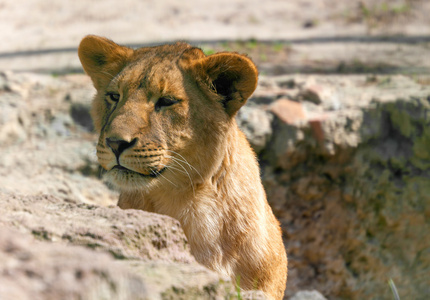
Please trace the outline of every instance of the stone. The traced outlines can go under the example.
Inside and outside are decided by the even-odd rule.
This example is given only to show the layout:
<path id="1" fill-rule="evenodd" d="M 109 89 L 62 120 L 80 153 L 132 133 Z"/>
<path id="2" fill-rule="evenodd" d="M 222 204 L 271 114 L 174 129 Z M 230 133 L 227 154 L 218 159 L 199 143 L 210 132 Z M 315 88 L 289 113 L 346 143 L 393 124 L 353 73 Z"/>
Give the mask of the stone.
<path id="1" fill-rule="evenodd" d="M 2 271 L 0 275 L 0 299 L 64 299 L 68 298 L 89 299 L 173 299 L 181 298 L 202 299 L 220 299 L 224 297 L 233 297 L 235 290 L 228 278 L 224 278 L 198 264 L 190 253 L 185 236 L 178 222 L 168 217 L 135 210 L 122 210 L 117 207 L 100 207 L 64 201 L 50 196 L 33 196 L 21 197 L 4 194 L 0 194 L 2 205 L 0 209 L 0 267 Z"/>
<path id="2" fill-rule="evenodd" d="M 37 241 L 15 229 L 0 228 L 0 267 L 2 271 L 0 275 L 0 299 L 7 299 L 97 299 L 148 299 L 147 286 L 142 279 L 130 272 L 127 267 L 121 265 L 107 254 L 95 252 L 81 247 L 47 243 Z"/>
<path id="3" fill-rule="evenodd" d="M 282 121 L 287 124 L 295 124 L 299 122 L 303 122 L 306 118 L 305 112 L 301 103 L 300 103 L 286 99 L 279 99 L 270 106 L 270 111 L 276 115 Z"/>
<path id="4" fill-rule="evenodd" d="M 239 127 L 244 133 L 251 145 L 254 150 L 258 153 L 263 149 L 264 149 L 271 138 L 272 132 L 272 128 L 271 123 L 273 118 L 272 115 L 257 106 L 246 105 L 239 110 L 236 119 Z"/>
<path id="5" fill-rule="evenodd" d="M 322 85 L 321 83 L 317 81 L 316 77 L 310 77 L 305 80 L 305 81 L 301 86 L 301 90 L 299 94 L 299 97 L 303 100 L 309 101 L 315 104 L 321 104 L 325 101 L 326 101 L 331 97 L 332 93 L 329 85 Z"/>
<path id="6" fill-rule="evenodd" d="M 90 105 L 81 103 L 72 103 L 70 110 L 70 114 L 73 119 L 74 122 L 82 127 L 89 132 L 93 132 L 94 128 L 93 122 L 90 113 Z"/>
<path id="7" fill-rule="evenodd" d="M 302 129 L 305 134 L 303 139 L 293 143 L 289 151 L 284 153 L 280 164 L 290 179 L 284 182 L 279 171 L 273 186 L 282 185 L 286 186 L 285 200 L 270 200 L 275 203 L 285 203 L 284 209 L 288 214 L 278 211 L 285 228 L 293 228 L 286 231 L 287 249 L 291 248 L 293 255 L 289 262 L 290 268 L 299 268 L 301 278 L 316 278 L 315 269 L 325 273 L 324 278 L 332 278 L 331 291 L 349 299 L 365 298 L 366 293 L 377 295 L 382 299 L 388 299 L 392 296 L 385 280 L 378 279 L 392 273 L 394 283 L 404 280 L 415 287 L 411 289 L 398 286 L 400 298 L 407 297 L 418 298 L 429 291 L 414 274 L 427 272 L 428 264 L 415 264 L 413 270 L 408 269 L 412 261 L 419 259 L 423 262 L 430 259 L 430 255 L 416 256 L 429 247 L 428 239 L 424 238 L 426 231 L 430 230 L 423 217 L 426 213 L 425 207 L 430 205 L 427 186 L 430 175 L 426 148 L 428 138 L 426 130 L 430 126 L 428 117 L 430 110 L 425 99 L 412 97 L 388 102 L 380 102 L 376 105 L 357 111 L 344 111 L 330 115 L 326 120 L 320 121 L 325 143 L 331 143 L 333 149 L 329 153 L 311 140 L 312 126 Z M 303 154 L 303 148 L 307 151 L 303 160 L 293 159 Z M 302 262 L 317 266 L 314 270 Z M 318 290 L 325 291 L 322 286 L 315 286 Z M 341 293 L 342 287 L 351 286 Z M 278 196 L 269 190 L 268 195 Z M 299 241 L 300 248 L 293 246 Z M 324 253 L 333 253 L 326 257 Z M 375 128 L 369 129 L 375 123 Z M 280 132 L 274 132 L 275 137 Z"/>
<path id="8" fill-rule="evenodd" d="M 190 255 L 186 239 L 178 222 L 172 218 L 140 211 L 132 210 L 123 211 L 117 207 L 108 208 L 91 205 L 74 203 L 70 201 L 62 201 L 57 198 L 50 196 L 19 197 L 0 194 L 2 204 L 0 211 L 2 224 L 8 227 L 15 227 L 22 232 L 27 232 L 42 240 L 54 241 L 58 243 L 74 244 L 84 246 L 114 255 L 123 259 L 158 260 L 167 260 L 185 263 L 195 262 L 194 257 Z M 55 225 L 61 223 L 62 227 Z"/>
<path id="9" fill-rule="evenodd" d="M 301 291 L 296 293 L 291 299 L 292 300 L 326 300 L 326 299 L 322 294 L 317 291 L 313 290 L 314 291 Z"/>

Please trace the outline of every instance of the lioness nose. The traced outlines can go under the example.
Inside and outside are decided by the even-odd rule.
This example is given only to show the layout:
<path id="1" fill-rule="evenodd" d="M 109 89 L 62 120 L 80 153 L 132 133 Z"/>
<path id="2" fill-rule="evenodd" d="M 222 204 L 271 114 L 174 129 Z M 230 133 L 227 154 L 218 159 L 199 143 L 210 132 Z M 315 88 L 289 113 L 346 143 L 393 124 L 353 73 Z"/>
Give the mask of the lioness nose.
<path id="1" fill-rule="evenodd" d="M 112 138 L 106 138 L 106 143 L 112 150 L 116 156 L 117 157 L 119 157 L 123 151 L 131 147 L 135 144 L 137 140 L 136 138 L 134 139 L 130 142 L 123 140 Z"/>

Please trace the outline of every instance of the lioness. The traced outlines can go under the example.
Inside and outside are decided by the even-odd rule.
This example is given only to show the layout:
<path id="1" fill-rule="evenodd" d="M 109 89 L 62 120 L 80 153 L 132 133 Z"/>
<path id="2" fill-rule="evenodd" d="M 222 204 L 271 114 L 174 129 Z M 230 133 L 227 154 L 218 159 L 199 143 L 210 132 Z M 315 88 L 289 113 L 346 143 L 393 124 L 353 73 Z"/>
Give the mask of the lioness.
<path id="1" fill-rule="evenodd" d="M 184 43 L 142 48 L 135 50 L 122 46 L 102 37 L 88 36 L 79 44 L 79 57 L 84 69 L 91 78 L 97 92 L 93 102 L 92 113 L 96 129 L 100 134 L 97 149 L 98 160 L 103 168 L 107 170 L 107 179 L 121 190 L 118 205 L 124 209 L 134 208 L 168 215 L 179 220 L 188 239 L 192 253 L 199 262 L 211 269 L 240 281 L 240 287 L 245 290 L 260 289 L 270 298 L 282 300 L 286 284 L 287 260 L 279 224 L 266 200 L 255 155 L 244 135 L 238 128 L 234 117 L 256 88 L 258 74 L 255 65 L 245 56 L 234 53 L 223 52 L 207 56 L 199 49 Z"/>

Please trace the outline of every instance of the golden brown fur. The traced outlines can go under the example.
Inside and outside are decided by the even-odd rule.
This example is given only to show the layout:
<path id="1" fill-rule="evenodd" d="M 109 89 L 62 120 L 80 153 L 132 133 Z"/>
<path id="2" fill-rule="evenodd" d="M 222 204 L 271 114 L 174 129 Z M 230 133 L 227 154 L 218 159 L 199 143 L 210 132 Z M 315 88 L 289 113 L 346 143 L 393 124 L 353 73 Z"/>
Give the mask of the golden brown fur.
<path id="1" fill-rule="evenodd" d="M 286 283 L 287 261 L 279 224 L 267 202 L 264 190 L 262 186 L 256 157 L 234 119 L 235 114 L 253 92 L 257 83 L 257 71 L 254 65 L 247 57 L 234 53 L 220 53 L 207 56 L 199 49 L 184 43 L 132 50 L 100 37 L 88 36 L 82 40 L 79 49 L 79 56 L 85 70 L 91 78 L 97 91 L 93 104 L 92 113 L 96 128 L 100 135 L 97 150 L 99 162 L 107 171 L 107 179 L 119 188 L 121 193 L 118 205 L 123 209 L 134 208 L 169 215 L 179 220 L 189 241 L 192 253 L 200 263 L 220 273 L 240 279 L 240 287 L 246 290 L 261 289 L 272 299 L 282 299 Z"/>

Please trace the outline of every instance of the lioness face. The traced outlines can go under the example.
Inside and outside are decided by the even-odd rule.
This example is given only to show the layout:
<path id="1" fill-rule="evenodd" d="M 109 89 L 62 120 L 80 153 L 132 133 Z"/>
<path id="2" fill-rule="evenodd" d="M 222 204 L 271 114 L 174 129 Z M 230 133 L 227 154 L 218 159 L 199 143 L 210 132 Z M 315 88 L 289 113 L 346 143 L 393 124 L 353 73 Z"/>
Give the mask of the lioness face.
<path id="1" fill-rule="evenodd" d="M 106 178 L 119 188 L 128 190 L 145 189 L 161 185 L 165 188 L 186 188 L 202 180 L 210 173 L 219 156 L 217 152 L 221 150 L 227 129 L 234 121 L 234 115 L 254 90 L 257 78 L 255 67 L 249 59 L 237 54 L 220 54 L 206 57 L 201 50 L 182 43 L 134 50 L 120 46 L 104 38 L 89 36 L 82 41 L 79 50 L 79 55 L 85 71 L 90 75 L 97 90 L 93 105 L 92 113 L 96 129 L 100 133 L 97 149 L 97 157 L 102 167 L 107 171 Z"/>
<path id="2" fill-rule="evenodd" d="M 185 168 L 186 160 L 182 161 L 180 157 L 192 138 L 194 131 L 189 121 L 190 103 L 182 86 L 175 83 L 175 79 L 182 82 L 182 73 L 177 69 L 169 67 L 170 61 L 162 60 L 155 63 L 142 59 L 139 64 L 128 66 L 109 83 L 105 90 L 104 99 L 95 103 L 94 112 L 103 111 L 104 115 L 97 150 L 98 159 L 103 168 L 107 170 L 107 175 L 111 182 L 122 187 L 144 187 L 159 177 L 169 180 L 165 171 L 190 172 Z"/>

